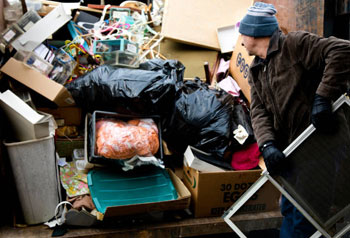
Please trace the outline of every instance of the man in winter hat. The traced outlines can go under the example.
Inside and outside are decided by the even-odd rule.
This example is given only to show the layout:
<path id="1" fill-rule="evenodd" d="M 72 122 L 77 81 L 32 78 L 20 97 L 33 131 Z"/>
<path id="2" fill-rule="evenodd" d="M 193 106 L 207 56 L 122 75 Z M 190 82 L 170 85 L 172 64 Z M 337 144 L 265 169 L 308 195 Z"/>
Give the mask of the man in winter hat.
<path id="1" fill-rule="evenodd" d="M 334 116 L 332 112 L 332 102 L 345 92 L 349 84 L 350 72 L 350 46 L 349 41 L 341 40 L 334 37 L 325 38 L 303 31 L 291 32 L 285 36 L 280 30 L 275 15 L 277 11 L 273 5 L 261 2 L 257 2 L 249 8 L 247 13 L 240 23 L 239 31 L 242 35 L 242 44 L 250 55 L 256 56 L 249 68 L 249 83 L 251 87 L 251 104 L 250 108 L 252 124 L 259 148 L 262 153 L 268 172 L 272 175 L 282 175 L 288 172 L 287 160 L 282 151 L 312 123 L 316 129 L 323 133 L 331 133 L 335 130 L 334 123 Z M 286 198 L 282 197 L 281 204 L 281 211 L 284 217 L 280 233 L 280 238 L 299 238 L 310 237 L 316 230 L 304 217 Z"/>

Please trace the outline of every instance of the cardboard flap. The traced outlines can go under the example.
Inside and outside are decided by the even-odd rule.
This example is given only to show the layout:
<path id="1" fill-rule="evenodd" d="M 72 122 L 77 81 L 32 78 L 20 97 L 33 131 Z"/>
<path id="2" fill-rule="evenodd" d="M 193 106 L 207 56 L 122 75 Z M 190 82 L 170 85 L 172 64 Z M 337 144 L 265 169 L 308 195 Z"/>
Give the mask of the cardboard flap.
<path id="1" fill-rule="evenodd" d="M 29 67 L 23 63 L 11 57 L 1 69 L 1 71 L 40 94 L 50 100 L 54 102 L 59 106 L 71 106 L 75 105 L 74 100 L 66 88 L 62 85 L 57 83 L 46 76 L 42 74 L 38 71 Z"/>
<path id="2" fill-rule="evenodd" d="M 254 56 L 249 56 L 244 46 L 242 46 L 242 36 L 240 35 L 235 46 L 230 62 L 229 70 L 232 76 L 237 83 L 241 89 L 244 95 L 247 99 L 249 103 L 251 102 L 250 87 L 248 83 L 248 77 L 249 69 L 250 65 L 254 59 Z"/>

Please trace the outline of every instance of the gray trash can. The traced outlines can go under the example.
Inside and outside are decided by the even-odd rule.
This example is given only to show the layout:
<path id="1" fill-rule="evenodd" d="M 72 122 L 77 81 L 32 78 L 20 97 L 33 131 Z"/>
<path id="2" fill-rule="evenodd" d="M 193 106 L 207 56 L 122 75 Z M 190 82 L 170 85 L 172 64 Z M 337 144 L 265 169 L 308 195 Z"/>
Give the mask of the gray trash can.
<path id="1" fill-rule="evenodd" d="M 3 142 L 7 149 L 16 185 L 25 221 L 28 224 L 36 224 L 46 222 L 54 216 L 55 207 L 59 202 L 59 198 L 55 152 L 54 138 L 51 136 L 45 138 L 11 143 Z"/>

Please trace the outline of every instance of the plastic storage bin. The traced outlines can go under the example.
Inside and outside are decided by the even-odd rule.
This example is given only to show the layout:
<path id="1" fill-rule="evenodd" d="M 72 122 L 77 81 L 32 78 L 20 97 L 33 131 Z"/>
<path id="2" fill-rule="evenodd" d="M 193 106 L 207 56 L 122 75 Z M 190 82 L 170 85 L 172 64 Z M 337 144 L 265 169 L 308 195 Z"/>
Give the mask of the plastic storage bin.
<path id="1" fill-rule="evenodd" d="M 139 48 L 137 43 L 123 39 L 116 40 L 98 40 L 94 41 L 93 49 L 95 54 L 101 55 L 104 64 L 116 65 L 126 67 L 134 68 L 138 68 L 139 66 L 138 54 Z"/>
<path id="2" fill-rule="evenodd" d="M 27 224 L 39 224 L 47 221 L 53 217 L 56 206 L 59 202 L 59 196 L 55 152 L 54 138 L 50 135 L 49 137 L 33 140 L 9 143 L 3 142 L 7 149 L 14 176 L 19 198 L 23 213 L 24 219 Z"/>
<path id="3" fill-rule="evenodd" d="M 23 31 L 27 31 L 37 22 L 41 19 L 41 18 L 36 11 L 32 10 L 30 10 L 22 16 L 17 22 L 17 24 Z"/>
<path id="4" fill-rule="evenodd" d="M 101 169 L 95 169 L 88 172 L 88 184 L 92 199 L 98 211 L 104 214 L 108 207 L 131 205 L 176 200 L 178 195 L 169 175 L 165 169 L 161 169 L 153 166 L 149 166 L 135 171 L 126 172 L 113 170 Z"/>
<path id="5" fill-rule="evenodd" d="M 95 153 L 96 132 L 95 127 L 97 121 L 102 118 L 110 118 L 119 119 L 125 121 L 131 120 L 132 119 L 149 118 L 153 119 L 156 124 L 158 128 L 159 147 L 158 151 L 154 156 L 162 160 L 163 160 L 163 154 L 162 139 L 160 117 L 161 116 L 153 115 L 142 116 L 138 115 L 128 115 L 111 112 L 101 111 L 94 111 L 91 118 L 87 124 L 88 128 L 86 128 L 87 134 L 87 154 L 88 162 L 95 164 L 111 164 L 118 165 L 122 160 L 106 158 Z"/>
<path id="6" fill-rule="evenodd" d="M 20 61 L 22 61 L 27 65 L 37 70 L 42 73 L 42 74 L 47 75 L 50 73 L 53 68 L 53 66 L 49 63 L 38 56 L 33 52 L 17 51 L 17 52 L 14 56 L 14 58 Z"/>
<path id="7" fill-rule="evenodd" d="M 6 47 L 9 43 L 10 44 L 16 39 L 24 33 L 18 26 L 17 24 L 13 24 L 11 25 L 1 33 L 1 40 L 5 45 Z"/>

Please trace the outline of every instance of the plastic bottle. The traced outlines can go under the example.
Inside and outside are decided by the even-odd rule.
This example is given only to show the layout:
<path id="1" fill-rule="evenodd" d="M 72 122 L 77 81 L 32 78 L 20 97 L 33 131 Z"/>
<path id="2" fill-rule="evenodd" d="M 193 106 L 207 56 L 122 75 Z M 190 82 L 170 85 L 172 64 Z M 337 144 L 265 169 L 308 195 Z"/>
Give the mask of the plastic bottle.
<path id="1" fill-rule="evenodd" d="M 4 7 L 3 11 L 4 15 L 4 19 L 6 20 L 8 25 L 9 25 L 15 22 L 23 15 L 22 6 L 21 2 L 18 0 L 7 0 L 8 4 Z"/>

